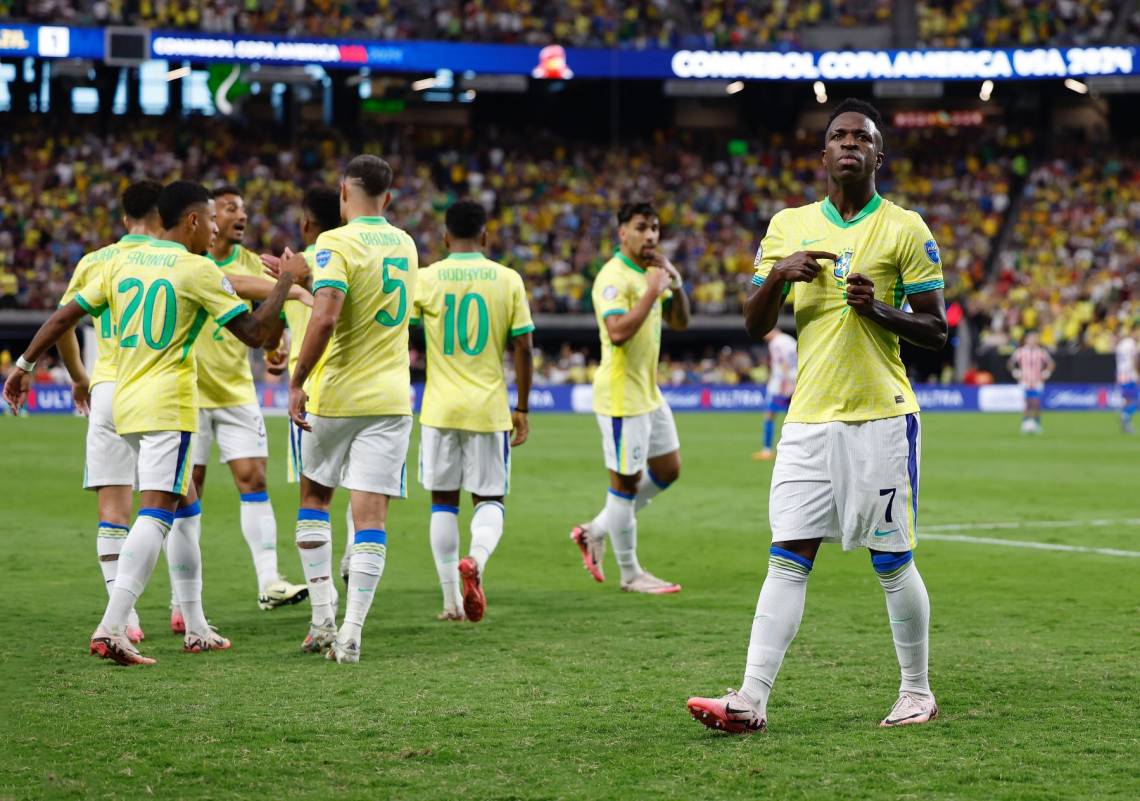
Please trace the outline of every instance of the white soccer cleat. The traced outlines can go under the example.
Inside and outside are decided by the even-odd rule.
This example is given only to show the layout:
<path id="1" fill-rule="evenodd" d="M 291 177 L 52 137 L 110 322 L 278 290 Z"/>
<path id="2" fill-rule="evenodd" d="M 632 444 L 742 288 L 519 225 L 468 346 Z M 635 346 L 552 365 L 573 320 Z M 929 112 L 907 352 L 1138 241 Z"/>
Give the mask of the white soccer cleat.
<path id="1" fill-rule="evenodd" d="M 290 584 L 282 576 L 275 581 L 268 585 L 259 595 L 258 605 L 260 610 L 270 610 L 283 606 L 297 603 L 307 598 L 309 593 L 307 585 Z"/>
<path id="2" fill-rule="evenodd" d="M 189 653 L 199 653 L 210 651 L 227 650 L 231 648 L 231 641 L 220 635 L 213 626 L 209 626 L 205 633 L 194 632 L 189 630 L 185 633 L 183 651 Z"/>
<path id="3" fill-rule="evenodd" d="M 570 534 L 570 539 L 578 546 L 584 567 L 598 583 L 604 582 L 603 566 L 606 547 L 606 538 L 604 534 L 600 537 L 593 537 L 587 522 L 574 527 Z"/>
<path id="4" fill-rule="evenodd" d="M 716 698 L 693 697 L 688 700 L 687 707 L 692 717 L 706 727 L 735 734 L 744 734 L 762 732 L 766 730 L 766 721 L 757 708 L 747 697 L 730 688 L 724 696 Z"/>
<path id="5" fill-rule="evenodd" d="M 621 591 L 648 594 L 670 594 L 679 593 L 682 589 L 680 585 L 660 579 L 644 570 L 630 581 L 622 581 L 620 587 Z"/>
<path id="6" fill-rule="evenodd" d="M 151 665 L 157 663 L 154 659 L 141 655 L 135 646 L 122 634 L 113 634 L 107 629 L 100 625 L 92 635 L 89 646 L 90 653 L 123 666 L 144 665 Z"/>
<path id="7" fill-rule="evenodd" d="M 326 654 L 326 658 L 330 661 L 334 661 L 340 664 L 354 664 L 359 662 L 360 656 L 360 651 L 359 644 L 354 640 L 350 640 L 346 643 L 342 643 L 335 638 Z"/>
<path id="8" fill-rule="evenodd" d="M 900 695 L 887 717 L 881 721 L 880 727 L 891 727 L 926 723 L 938 717 L 939 710 L 933 696 L 903 691 Z"/>
<path id="9" fill-rule="evenodd" d="M 336 638 L 337 630 L 333 619 L 328 619 L 319 625 L 311 625 L 308 633 L 301 646 L 302 651 L 308 653 L 321 653 L 331 646 Z"/>

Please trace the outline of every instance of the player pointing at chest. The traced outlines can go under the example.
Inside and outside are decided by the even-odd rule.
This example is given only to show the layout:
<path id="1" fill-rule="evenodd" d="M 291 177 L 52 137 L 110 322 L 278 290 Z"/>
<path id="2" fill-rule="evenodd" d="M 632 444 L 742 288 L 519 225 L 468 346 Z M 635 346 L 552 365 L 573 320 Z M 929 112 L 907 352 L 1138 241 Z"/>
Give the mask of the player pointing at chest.
<path id="1" fill-rule="evenodd" d="M 901 673 L 900 694 L 881 726 L 923 723 L 938 715 L 927 677 L 929 599 L 910 550 L 916 546 L 920 447 L 918 406 L 900 357 L 900 337 L 926 349 L 941 349 L 947 337 L 939 251 L 922 218 L 877 195 L 875 177 L 884 157 L 881 117 L 869 103 L 847 100 L 833 112 L 825 136 L 822 160 L 828 176 L 828 196 L 821 202 L 782 211 L 773 218 L 757 258 L 756 289 L 745 305 L 746 329 L 757 340 L 773 328 L 786 296 L 793 299 L 798 336 L 799 374 L 774 466 L 769 505 L 773 544 L 753 623 L 743 687 L 720 698 L 691 698 L 689 712 L 707 726 L 738 733 L 765 729 L 768 695 L 803 614 L 808 578 L 821 542 L 836 542 L 846 550 L 865 546 L 884 591 Z M 913 311 L 901 310 L 905 298 Z"/>

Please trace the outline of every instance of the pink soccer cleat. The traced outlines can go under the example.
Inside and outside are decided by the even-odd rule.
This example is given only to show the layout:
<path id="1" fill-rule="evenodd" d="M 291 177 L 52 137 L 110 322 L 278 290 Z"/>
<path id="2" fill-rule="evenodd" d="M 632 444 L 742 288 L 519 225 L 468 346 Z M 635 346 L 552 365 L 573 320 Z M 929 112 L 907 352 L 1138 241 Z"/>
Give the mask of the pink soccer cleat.
<path id="1" fill-rule="evenodd" d="M 186 634 L 186 629 L 185 620 L 182 612 L 179 606 L 175 605 L 171 607 L 170 625 L 171 631 L 175 634 Z"/>
<path id="2" fill-rule="evenodd" d="M 201 633 L 189 631 L 185 632 L 183 651 L 189 653 L 200 653 L 208 651 L 227 650 L 231 648 L 231 641 L 220 635 L 214 627 L 210 625 L 205 633 Z"/>
<path id="3" fill-rule="evenodd" d="M 748 734 L 766 731 L 766 720 L 750 700 L 733 689 L 729 689 L 726 695 L 716 698 L 693 697 L 688 700 L 687 707 L 692 717 L 706 727 L 734 734 Z"/>
<path id="4" fill-rule="evenodd" d="M 932 695 L 926 695 L 905 691 L 900 693 L 899 697 L 887 717 L 880 722 L 880 727 L 892 727 L 925 723 L 935 719 L 938 715 L 939 709 Z"/>
<path id="5" fill-rule="evenodd" d="M 467 619 L 471 622 L 478 622 L 483 618 L 486 608 L 486 599 L 481 584 L 477 563 L 472 557 L 468 556 L 459 562 L 458 569 L 462 582 L 463 606 Z"/>
<path id="6" fill-rule="evenodd" d="M 659 595 L 680 593 L 681 585 L 660 579 L 644 570 L 630 581 L 622 581 L 619 588 L 623 591 Z"/>
<path id="7" fill-rule="evenodd" d="M 148 665 L 156 664 L 156 660 L 142 656 L 125 636 L 112 634 L 100 625 L 92 635 L 89 646 L 91 654 L 110 660 L 121 666 Z"/>
<path id="8" fill-rule="evenodd" d="M 574 527 L 570 534 L 570 538 L 578 546 L 584 567 L 598 583 L 605 581 L 603 569 L 606 539 L 604 535 L 600 538 L 591 537 L 589 531 L 588 524 L 581 524 Z"/>

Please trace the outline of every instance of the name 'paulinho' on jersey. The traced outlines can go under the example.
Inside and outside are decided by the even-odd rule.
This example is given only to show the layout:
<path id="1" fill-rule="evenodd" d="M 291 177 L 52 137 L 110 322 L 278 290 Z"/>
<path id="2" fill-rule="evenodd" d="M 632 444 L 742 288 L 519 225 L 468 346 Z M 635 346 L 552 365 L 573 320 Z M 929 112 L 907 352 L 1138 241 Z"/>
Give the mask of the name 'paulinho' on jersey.
<path id="1" fill-rule="evenodd" d="M 408 333 L 418 270 L 418 256 L 412 237 L 380 216 L 364 216 L 320 235 L 315 245 L 313 285 L 315 293 L 329 287 L 345 293 L 344 304 L 323 360 L 306 380 L 309 412 L 330 417 L 350 417 L 411 414 Z"/>
<path id="2" fill-rule="evenodd" d="M 420 417 L 421 423 L 432 427 L 478 432 L 509 431 L 512 426 L 502 360 L 509 339 L 534 331 L 525 285 L 519 273 L 476 252 L 454 253 L 422 270 L 417 279 L 413 324 L 423 324 L 427 355 L 427 379 Z"/>
<path id="3" fill-rule="evenodd" d="M 215 325 L 204 331 L 198 341 L 196 354 L 199 372 L 199 403 L 202 408 L 223 408 L 257 403 L 257 398 L 249 358 L 249 348 L 222 326 Z M 257 253 L 235 244 L 230 255 L 220 261 L 207 254 L 207 258 L 215 265 L 219 274 L 234 274 L 264 278 L 264 268 Z M 252 309 L 252 304 L 246 301 L 247 308 Z"/>
<path id="4" fill-rule="evenodd" d="M 846 302 L 846 278 L 852 273 L 862 273 L 874 282 L 876 299 L 900 309 L 907 296 L 944 288 L 940 252 L 928 227 L 917 213 L 902 208 L 877 194 L 852 220 L 844 221 L 830 200 L 780 211 L 772 219 L 756 258 L 753 284 L 761 287 L 776 263 L 798 251 L 826 251 L 837 255 L 835 262 L 821 261 L 823 269 L 813 282 L 786 285 L 794 310 L 798 334 L 798 381 L 786 421 L 812 423 L 881 419 L 920 411 L 901 360 L 899 336 L 852 311 Z"/>

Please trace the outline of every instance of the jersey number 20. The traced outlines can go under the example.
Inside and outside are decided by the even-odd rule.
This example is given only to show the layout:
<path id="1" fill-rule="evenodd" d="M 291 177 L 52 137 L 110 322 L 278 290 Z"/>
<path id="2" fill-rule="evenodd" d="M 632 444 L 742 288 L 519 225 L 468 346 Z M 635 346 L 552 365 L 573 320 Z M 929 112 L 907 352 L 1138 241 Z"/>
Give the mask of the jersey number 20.
<path id="1" fill-rule="evenodd" d="M 147 289 L 142 281 L 136 278 L 126 278 L 117 287 L 119 293 L 134 293 L 129 299 L 119 325 L 119 332 L 126 332 L 141 304 L 143 312 L 141 327 L 143 339 L 149 348 L 160 351 L 169 345 L 174 333 L 176 321 L 177 303 L 174 287 L 167 279 L 160 279 L 154 282 Z M 160 293 L 163 298 L 163 309 L 162 326 L 157 338 L 154 334 L 154 319 Z M 138 344 L 139 335 L 136 333 L 121 337 L 120 345 L 124 348 L 135 348 Z"/>

